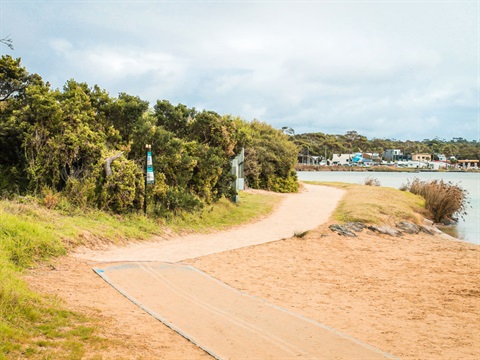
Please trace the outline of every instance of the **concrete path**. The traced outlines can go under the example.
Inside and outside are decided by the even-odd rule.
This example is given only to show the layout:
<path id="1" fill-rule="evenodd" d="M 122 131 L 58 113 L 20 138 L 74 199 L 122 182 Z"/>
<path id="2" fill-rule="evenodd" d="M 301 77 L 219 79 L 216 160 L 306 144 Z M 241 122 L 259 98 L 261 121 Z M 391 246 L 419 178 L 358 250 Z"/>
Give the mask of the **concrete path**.
<path id="1" fill-rule="evenodd" d="M 238 291 L 192 267 L 178 264 L 154 263 L 131 263 L 111 266 L 105 266 L 94 269 L 97 273 L 119 291 L 146 311 L 218 359 L 366 359 L 370 360 L 392 358 L 391 356 L 316 322 Z"/>
<path id="2" fill-rule="evenodd" d="M 171 240 L 162 240 L 154 242 L 145 242 L 124 247 L 113 247 L 109 250 L 97 251 L 87 249 L 79 250 L 72 255 L 79 258 L 102 262 L 137 261 L 151 261 L 176 262 L 243 247 L 289 238 L 298 233 L 315 228 L 327 221 L 343 195 L 345 191 L 334 188 L 304 184 L 305 190 L 297 194 L 288 194 L 276 210 L 268 217 L 258 222 L 211 234 L 201 234 L 181 237 Z"/>

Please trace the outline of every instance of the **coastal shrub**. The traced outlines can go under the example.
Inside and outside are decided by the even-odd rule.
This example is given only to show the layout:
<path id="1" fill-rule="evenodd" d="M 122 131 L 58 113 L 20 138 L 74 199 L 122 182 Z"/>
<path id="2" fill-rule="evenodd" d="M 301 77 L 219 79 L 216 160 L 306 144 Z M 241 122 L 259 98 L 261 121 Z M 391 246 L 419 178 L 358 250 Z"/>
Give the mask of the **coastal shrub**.
<path id="1" fill-rule="evenodd" d="M 425 200 L 425 206 L 427 210 L 431 212 L 434 221 L 438 223 L 448 223 L 452 221 L 456 221 L 458 220 L 454 217 L 458 215 L 462 217 L 466 214 L 466 208 L 468 204 L 468 192 L 458 185 L 451 182 L 445 182 L 442 180 L 436 180 L 422 181 L 416 178 L 411 182 L 407 183 L 406 188 L 412 193 L 422 196 Z"/>
<path id="2" fill-rule="evenodd" d="M 367 177 L 364 181 L 364 185 L 371 186 L 379 186 L 381 185 L 380 181 L 376 178 L 372 177 Z"/>

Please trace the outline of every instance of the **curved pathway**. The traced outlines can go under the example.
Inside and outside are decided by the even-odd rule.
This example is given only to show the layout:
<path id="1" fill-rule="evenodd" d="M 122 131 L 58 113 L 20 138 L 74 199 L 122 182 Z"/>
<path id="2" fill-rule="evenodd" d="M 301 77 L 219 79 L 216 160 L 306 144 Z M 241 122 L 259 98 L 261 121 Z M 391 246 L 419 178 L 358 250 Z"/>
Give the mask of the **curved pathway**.
<path id="1" fill-rule="evenodd" d="M 328 220 L 344 193 L 343 190 L 328 187 L 305 184 L 302 192 L 295 194 L 285 194 L 285 198 L 272 214 L 260 221 L 211 234 L 199 234 L 180 237 L 170 240 L 164 240 L 134 244 L 124 247 L 113 247 L 108 250 L 97 251 L 93 250 L 78 250 L 73 256 L 84 259 L 101 262 L 146 261 L 176 262 L 243 247 L 289 238 L 298 233 L 313 229 L 317 227 Z"/>

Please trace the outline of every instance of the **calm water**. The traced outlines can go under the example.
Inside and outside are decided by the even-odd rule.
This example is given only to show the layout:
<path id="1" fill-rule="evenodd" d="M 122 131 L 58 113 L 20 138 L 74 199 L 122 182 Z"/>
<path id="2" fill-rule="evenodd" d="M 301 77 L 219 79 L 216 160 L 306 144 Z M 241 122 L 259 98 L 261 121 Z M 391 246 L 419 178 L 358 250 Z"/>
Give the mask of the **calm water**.
<path id="1" fill-rule="evenodd" d="M 468 198 L 470 203 L 464 220 L 460 219 L 457 225 L 452 229 L 452 235 L 469 242 L 476 244 L 480 244 L 480 173 L 436 172 L 406 173 L 402 172 L 348 172 L 326 171 L 319 172 L 297 172 L 299 180 L 308 181 L 321 181 L 332 182 L 337 181 L 342 182 L 363 184 L 366 177 L 373 177 L 379 180 L 382 186 L 391 187 L 398 189 L 402 185 L 416 178 L 423 180 L 431 180 L 435 179 L 453 182 L 468 191 Z"/>

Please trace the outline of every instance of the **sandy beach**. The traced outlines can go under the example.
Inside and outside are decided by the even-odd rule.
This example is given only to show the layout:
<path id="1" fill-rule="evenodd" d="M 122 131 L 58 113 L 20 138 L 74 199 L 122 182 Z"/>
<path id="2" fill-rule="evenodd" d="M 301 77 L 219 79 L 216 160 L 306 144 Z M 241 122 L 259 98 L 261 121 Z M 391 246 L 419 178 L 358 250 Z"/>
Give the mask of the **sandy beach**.
<path id="1" fill-rule="evenodd" d="M 480 248 L 475 245 L 428 235 L 406 235 L 400 238 L 384 237 L 365 233 L 356 238 L 342 237 L 332 233 L 325 224 L 303 238 L 293 238 L 273 243 L 222 253 L 193 260 L 189 263 L 236 288 L 321 322 L 402 359 L 480 359 Z"/>
<path id="2" fill-rule="evenodd" d="M 237 289 L 325 324 L 402 359 L 480 359 L 480 291 L 478 283 L 480 272 L 480 251 L 479 246 L 429 235 L 408 235 L 398 238 L 362 233 L 356 238 L 341 237 L 328 230 L 329 220 L 302 238 L 293 237 L 273 242 L 220 252 L 184 261 Z M 53 265 L 33 270 L 26 277 L 33 288 L 42 292 L 57 295 L 64 300 L 69 308 L 94 318 L 102 336 L 113 340 L 113 345 L 107 349 L 90 349 L 89 356 L 99 355 L 105 358 L 159 359 L 202 359 L 210 356 L 144 312 L 100 279 L 91 269 L 97 262 L 83 258 L 70 257 L 59 258 Z M 294 213 L 302 210 L 289 203 L 290 211 Z"/>

